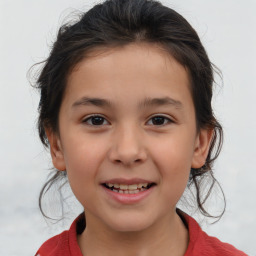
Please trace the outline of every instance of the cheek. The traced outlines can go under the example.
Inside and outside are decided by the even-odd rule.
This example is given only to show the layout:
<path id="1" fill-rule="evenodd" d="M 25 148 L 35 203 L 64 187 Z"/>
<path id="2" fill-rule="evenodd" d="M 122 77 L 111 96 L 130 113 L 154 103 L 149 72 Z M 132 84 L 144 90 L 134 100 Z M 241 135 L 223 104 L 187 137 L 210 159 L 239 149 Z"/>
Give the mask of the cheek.
<path id="1" fill-rule="evenodd" d="M 64 156 L 66 167 L 67 173 L 71 188 L 78 199 L 81 203 L 80 199 L 86 195 L 90 196 L 91 191 L 93 191 L 92 187 L 97 183 L 97 175 L 100 165 L 103 160 L 103 152 L 104 148 L 100 143 L 96 143 L 89 139 L 81 139 L 79 135 L 80 139 L 74 139 L 72 138 L 65 142 L 68 143 L 68 147 L 63 146 L 65 147 Z"/>
<path id="2" fill-rule="evenodd" d="M 152 157 L 156 166 L 160 173 L 161 182 L 163 185 L 162 187 L 167 198 L 173 202 L 177 202 L 184 191 L 187 185 L 188 180 L 192 162 L 193 152 L 193 143 L 189 137 L 185 138 L 184 134 L 180 139 L 175 138 L 175 139 L 170 138 L 165 140 L 158 144 L 155 144 L 154 148 L 152 148 Z"/>
<path id="3" fill-rule="evenodd" d="M 173 174 L 183 172 L 190 170 L 193 157 L 194 149 L 194 141 L 190 138 L 192 137 L 181 134 L 181 136 L 170 136 L 166 138 L 159 143 L 152 143 L 155 145 L 151 149 L 152 158 L 155 159 L 156 164 L 161 166 L 159 169 L 167 170 Z"/>
<path id="4" fill-rule="evenodd" d="M 104 144 L 101 140 L 101 144 L 98 140 L 91 136 L 81 133 L 71 132 L 71 136 L 67 137 L 63 143 L 64 152 L 64 156 L 65 162 L 67 166 L 67 170 L 78 173 L 83 172 L 88 173 L 92 172 L 97 164 L 100 160 L 103 154 L 104 150 Z"/>

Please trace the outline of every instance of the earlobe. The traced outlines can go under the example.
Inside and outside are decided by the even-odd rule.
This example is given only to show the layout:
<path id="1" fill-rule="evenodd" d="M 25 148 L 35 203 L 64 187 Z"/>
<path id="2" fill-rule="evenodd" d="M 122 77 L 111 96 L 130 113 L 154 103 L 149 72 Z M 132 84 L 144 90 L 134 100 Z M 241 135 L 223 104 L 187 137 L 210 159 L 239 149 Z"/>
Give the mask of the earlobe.
<path id="1" fill-rule="evenodd" d="M 194 153 L 192 161 L 192 166 L 190 167 L 197 169 L 197 168 L 201 168 L 205 163 L 208 154 L 212 139 L 214 130 L 212 129 L 201 129 L 196 139 Z"/>
<path id="2" fill-rule="evenodd" d="M 66 170 L 65 162 L 63 152 L 61 145 L 60 139 L 58 135 L 50 129 L 46 128 L 45 130 L 50 146 L 50 150 L 52 161 L 53 164 L 55 168 L 61 171 Z"/>

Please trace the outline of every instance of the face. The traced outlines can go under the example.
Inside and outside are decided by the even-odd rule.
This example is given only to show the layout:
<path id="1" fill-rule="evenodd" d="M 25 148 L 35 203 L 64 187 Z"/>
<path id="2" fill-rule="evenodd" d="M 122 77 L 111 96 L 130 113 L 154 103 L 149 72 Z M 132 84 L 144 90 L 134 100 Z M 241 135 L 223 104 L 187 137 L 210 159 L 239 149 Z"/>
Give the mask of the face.
<path id="1" fill-rule="evenodd" d="M 197 132 L 194 105 L 191 97 L 189 76 L 185 68 L 172 57 L 155 45 L 145 44 L 133 44 L 120 48 L 115 48 L 85 59 L 79 63 L 68 77 L 67 86 L 60 110 L 59 117 L 59 133 L 55 134 L 49 130 L 47 134 L 51 145 L 51 152 L 54 166 L 60 170 L 66 170 L 72 190 L 85 209 L 87 223 L 95 223 L 106 226 L 117 231 L 137 231 L 145 229 L 153 225 L 165 217 L 174 215 L 176 205 L 186 187 L 191 167 L 198 168 L 203 165 L 207 155 L 211 133 L 205 130 Z"/>

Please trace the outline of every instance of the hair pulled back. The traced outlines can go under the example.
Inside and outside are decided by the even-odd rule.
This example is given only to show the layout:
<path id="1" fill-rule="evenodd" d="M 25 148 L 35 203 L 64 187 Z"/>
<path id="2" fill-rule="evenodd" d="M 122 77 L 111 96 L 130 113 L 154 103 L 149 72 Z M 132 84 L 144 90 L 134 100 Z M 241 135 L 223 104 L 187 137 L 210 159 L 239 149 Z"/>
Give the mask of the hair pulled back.
<path id="1" fill-rule="evenodd" d="M 195 187 L 195 196 L 198 208 L 203 215 L 212 217 L 204 207 L 205 201 L 209 196 L 214 184 L 218 183 L 213 175 L 212 164 L 219 154 L 222 144 L 223 133 L 222 128 L 214 116 L 211 104 L 214 79 L 214 67 L 211 63 L 203 46 L 196 32 L 191 26 L 181 15 L 157 1 L 151 0 L 107 0 L 102 3 L 96 5 L 87 12 L 83 14 L 75 24 L 65 24 L 59 29 L 57 38 L 38 78 L 36 86 L 40 91 L 41 95 L 39 106 L 38 130 L 41 141 L 47 148 L 49 145 L 45 130 L 46 126 L 58 134 L 58 116 L 66 85 L 67 78 L 73 67 L 83 59 L 89 51 L 104 47 L 108 48 L 119 47 L 132 43 L 143 42 L 157 44 L 163 48 L 189 71 L 192 96 L 195 108 L 197 128 L 213 129 L 214 133 L 209 152 L 204 166 L 199 169 L 191 169 L 188 187 Z M 55 170 L 53 176 L 46 182 L 41 191 L 39 201 L 40 211 L 46 216 L 43 211 L 41 202 L 44 194 L 63 176 L 63 172 Z M 202 191 L 202 183 L 206 176 L 210 179 L 208 192 Z M 217 217 L 221 217 L 224 211 Z"/>

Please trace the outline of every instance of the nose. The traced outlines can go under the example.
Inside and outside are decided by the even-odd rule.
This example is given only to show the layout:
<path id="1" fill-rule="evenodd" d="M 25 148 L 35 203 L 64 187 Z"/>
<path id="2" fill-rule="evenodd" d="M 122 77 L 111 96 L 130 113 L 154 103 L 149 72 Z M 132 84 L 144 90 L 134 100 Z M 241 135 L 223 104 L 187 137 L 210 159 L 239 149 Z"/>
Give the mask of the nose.
<path id="1" fill-rule="evenodd" d="M 123 128 L 118 131 L 118 133 L 116 130 L 115 134 L 112 139 L 111 143 L 111 147 L 109 153 L 109 158 L 112 162 L 121 164 L 128 166 L 138 163 L 142 163 L 143 162 L 147 159 L 147 155 L 146 150 L 143 139 L 141 133 L 135 128 Z"/>

